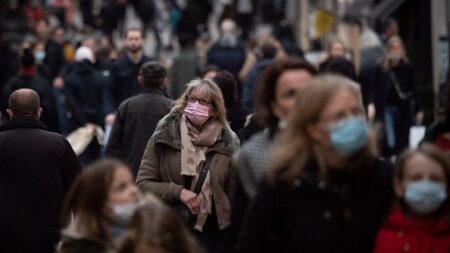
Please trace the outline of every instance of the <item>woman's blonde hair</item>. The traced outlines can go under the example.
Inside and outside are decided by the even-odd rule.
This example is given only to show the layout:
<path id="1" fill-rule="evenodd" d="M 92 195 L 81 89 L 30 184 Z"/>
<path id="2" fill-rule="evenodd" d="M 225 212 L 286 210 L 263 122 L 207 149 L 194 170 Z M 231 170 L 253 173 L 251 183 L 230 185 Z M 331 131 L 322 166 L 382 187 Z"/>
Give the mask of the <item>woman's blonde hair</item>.
<path id="1" fill-rule="evenodd" d="M 382 66 L 385 71 L 386 71 L 390 68 L 389 59 L 388 54 L 389 56 L 389 52 L 395 43 L 399 43 L 402 49 L 402 54 L 401 59 L 406 62 L 408 62 L 409 61 L 406 55 L 406 53 L 402 39 L 398 36 L 397 35 L 390 37 L 387 42 L 386 47 L 385 55 L 382 62 Z"/>
<path id="2" fill-rule="evenodd" d="M 359 85 L 353 81 L 347 78 L 341 76 L 330 74 L 315 77 L 309 81 L 304 90 L 297 95 L 295 106 L 288 121 L 288 125 L 285 131 L 283 131 L 274 145 L 272 153 L 270 154 L 268 176 L 269 182 L 273 183 L 280 181 L 290 184 L 300 175 L 307 162 L 313 157 L 318 161 L 320 169 L 320 176 L 325 177 L 326 173 L 325 167 L 320 165 L 323 159 L 319 153 L 314 151 L 315 142 L 308 132 L 308 128 L 319 121 L 322 113 L 325 107 L 332 98 L 341 90 L 345 89 L 351 92 L 358 99 L 361 109 L 364 110 Z M 372 152 L 372 140 L 370 140 L 365 148 L 354 155 L 363 156 Z"/>
<path id="3" fill-rule="evenodd" d="M 206 79 L 195 79 L 186 84 L 186 91 L 175 101 L 173 105 L 172 112 L 177 111 L 183 111 L 187 105 L 188 100 L 189 96 L 193 90 L 199 90 L 204 96 L 210 100 L 212 104 L 212 108 L 214 112 L 213 119 L 218 121 L 225 125 L 227 124 L 226 112 L 223 95 L 219 87 L 212 80 Z"/>

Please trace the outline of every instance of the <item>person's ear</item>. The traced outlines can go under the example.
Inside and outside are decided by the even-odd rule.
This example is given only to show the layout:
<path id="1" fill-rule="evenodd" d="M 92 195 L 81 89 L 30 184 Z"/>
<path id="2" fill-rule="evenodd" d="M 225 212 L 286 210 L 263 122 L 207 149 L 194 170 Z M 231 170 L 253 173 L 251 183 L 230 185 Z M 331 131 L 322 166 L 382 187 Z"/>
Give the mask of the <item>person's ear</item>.
<path id="1" fill-rule="evenodd" d="M 6 109 L 8 115 L 10 119 L 10 120 L 14 118 L 14 114 L 11 109 Z"/>
<path id="2" fill-rule="evenodd" d="M 144 86 L 144 79 L 142 75 L 138 75 L 137 80 L 138 78 L 138 83 L 142 86 Z"/>
<path id="3" fill-rule="evenodd" d="M 404 198 L 405 193 L 405 189 L 404 188 L 401 181 L 397 178 L 394 178 L 393 185 L 394 191 L 397 197 L 402 198 Z"/>
<path id="4" fill-rule="evenodd" d="M 37 112 L 37 119 L 40 119 L 41 115 L 43 111 L 43 108 L 41 107 L 40 106 Z"/>

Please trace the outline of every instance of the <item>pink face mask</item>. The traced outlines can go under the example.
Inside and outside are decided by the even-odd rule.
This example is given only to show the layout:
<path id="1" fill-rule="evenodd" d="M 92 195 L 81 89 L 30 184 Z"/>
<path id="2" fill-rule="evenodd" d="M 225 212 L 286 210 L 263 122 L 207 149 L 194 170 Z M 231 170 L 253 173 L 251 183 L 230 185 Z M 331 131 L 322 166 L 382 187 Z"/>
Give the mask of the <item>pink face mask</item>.
<path id="1" fill-rule="evenodd" d="M 203 105 L 199 104 L 198 100 L 195 102 L 188 102 L 186 107 L 184 111 L 186 115 L 190 122 L 197 126 L 200 126 L 204 124 L 209 118 L 210 117 L 209 112 L 210 107 Z"/>

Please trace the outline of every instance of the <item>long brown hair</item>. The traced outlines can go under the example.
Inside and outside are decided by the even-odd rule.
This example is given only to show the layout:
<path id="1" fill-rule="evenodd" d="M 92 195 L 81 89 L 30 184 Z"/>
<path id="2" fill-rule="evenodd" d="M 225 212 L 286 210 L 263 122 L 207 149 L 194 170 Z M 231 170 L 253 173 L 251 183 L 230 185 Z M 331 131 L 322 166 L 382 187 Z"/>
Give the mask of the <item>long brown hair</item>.
<path id="1" fill-rule="evenodd" d="M 337 75 L 327 74 L 312 78 L 302 92 L 297 95 L 296 102 L 293 112 L 288 120 L 288 127 L 283 131 L 274 145 L 272 153 L 270 154 L 268 176 L 269 182 L 273 183 L 280 181 L 290 184 L 300 175 L 304 167 L 310 158 L 316 157 L 319 162 L 323 159 L 320 154 L 314 150 L 315 142 L 308 132 L 307 128 L 319 121 L 320 116 L 325 107 L 337 92 L 344 89 L 348 90 L 358 99 L 361 109 L 364 110 L 359 86 L 353 81 L 347 78 Z M 369 141 L 365 148 L 357 154 L 361 156 L 372 153 L 372 140 Z M 325 172 L 324 166 L 321 166 L 321 175 L 324 176 Z"/>
<path id="2" fill-rule="evenodd" d="M 120 240 L 117 253 L 132 253 L 136 251 L 136 248 L 143 245 L 147 248 L 157 252 L 172 253 L 199 253 L 203 252 L 198 243 L 188 230 L 178 214 L 154 197 L 153 200 L 147 204 L 137 209 L 131 221 L 129 230 Z"/>
<path id="3" fill-rule="evenodd" d="M 62 221 L 64 225 L 69 225 L 71 218 L 72 211 L 75 221 L 75 229 L 81 232 L 85 235 L 98 240 L 110 240 L 105 213 L 105 209 L 114 175 L 115 171 L 120 167 L 128 168 L 122 162 L 112 159 L 106 159 L 100 160 L 86 167 L 79 177 L 75 181 L 68 193 L 62 212 Z"/>
<path id="4" fill-rule="evenodd" d="M 313 76 L 317 73 L 317 70 L 310 64 L 304 60 L 299 58 L 287 58 L 275 61 L 267 67 L 263 74 L 262 81 L 258 87 L 256 91 L 256 106 L 259 111 L 261 111 L 261 122 L 263 126 L 273 130 L 277 129 L 278 125 L 279 118 L 274 114 L 272 106 L 276 99 L 275 96 L 277 85 L 278 80 L 284 72 L 291 70 L 303 70 L 309 73 Z"/>

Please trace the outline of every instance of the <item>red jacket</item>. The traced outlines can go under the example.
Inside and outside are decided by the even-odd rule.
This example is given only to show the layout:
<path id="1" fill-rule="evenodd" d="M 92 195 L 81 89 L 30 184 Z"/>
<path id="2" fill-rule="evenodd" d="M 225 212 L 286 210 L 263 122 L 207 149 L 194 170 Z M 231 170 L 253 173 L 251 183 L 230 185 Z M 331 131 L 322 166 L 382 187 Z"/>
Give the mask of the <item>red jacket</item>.
<path id="1" fill-rule="evenodd" d="M 404 215 L 400 209 L 395 209 L 390 215 L 387 221 L 379 231 L 376 239 L 374 253 L 395 253 L 399 252 L 420 253 L 450 253 L 450 225 L 447 221 L 443 219 L 421 218 L 404 216 Z"/>

